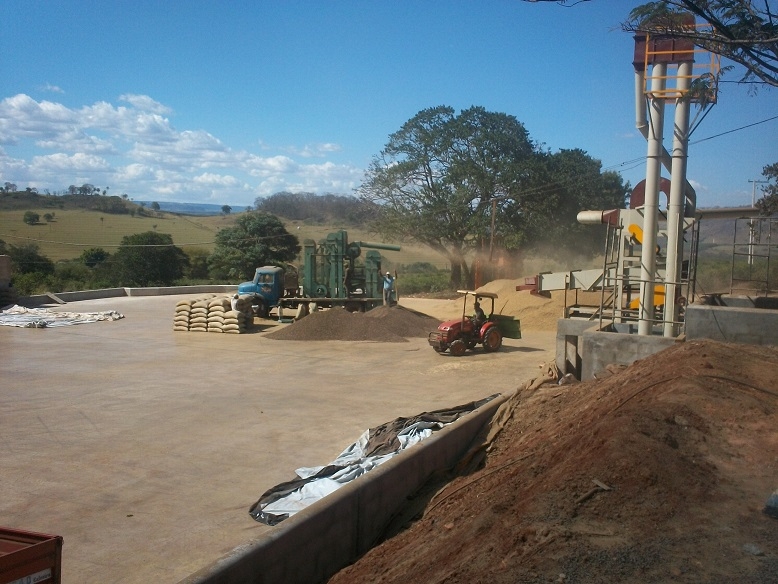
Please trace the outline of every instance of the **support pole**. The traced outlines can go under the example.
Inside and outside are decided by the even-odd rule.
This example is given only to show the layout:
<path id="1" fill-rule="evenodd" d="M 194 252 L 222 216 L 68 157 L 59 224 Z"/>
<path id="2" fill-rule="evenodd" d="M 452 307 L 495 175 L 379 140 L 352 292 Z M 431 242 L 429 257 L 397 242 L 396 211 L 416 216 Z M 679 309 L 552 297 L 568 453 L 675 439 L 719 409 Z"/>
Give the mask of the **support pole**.
<path id="1" fill-rule="evenodd" d="M 683 256 L 683 241 L 686 174 L 688 151 L 690 100 L 688 94 L 690 88 L 693 63 L 689 61 L 679 63 L 676 87 L 682 97 L 676 100 L 671 173 L 671 181 L 667 219 L 667 250 L 665 284 L 665 299 L 663 337 L 675 337 L 679 331 L 675 322 L 678 321 L 679 313 L 676 297 L 680 286 Z"/>
<path id="2" fill-rule="evenodd" d="M 638 332 L 641 335 L 651 335 L 654 317 L 654 294 L 656 263 L 656 249 L 658 222 L 658 209 L 664 117 L 664 100 L 662 96 L 666 85 L 666 75 L 667 67 L 665 63 L 656 63 L 652 69 L 649 107 L 650 111 L 650 125 L 648 139 L 646 170 L 645 201 L 643 209 L 643 238 L 641 254 L 641 275 Z"/>

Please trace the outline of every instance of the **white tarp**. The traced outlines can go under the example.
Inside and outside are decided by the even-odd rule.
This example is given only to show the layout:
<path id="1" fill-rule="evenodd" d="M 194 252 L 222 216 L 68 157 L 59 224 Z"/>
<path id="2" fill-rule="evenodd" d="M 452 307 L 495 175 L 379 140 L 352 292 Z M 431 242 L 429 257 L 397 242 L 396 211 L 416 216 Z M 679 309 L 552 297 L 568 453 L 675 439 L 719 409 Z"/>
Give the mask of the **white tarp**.
<path id="1" fill-rule="evenodd" d="M 406 448 L 430 436 L 433 431 L 445 426 L 438 423 L 420 422 L 403 430 L 398 436 L 402 446 L 396 451 L 378 456 L 365 456 L 365 447 L 368 441 L 370 430 L 365 431 L 361 437 L 327 466 L 298 468 L 294 473 L 301 479 L 308 479 L 301 486 L 284 497 L 260 507 L 261 512 L 268 516 L 289 517 L 387 461 Z"/>
<path id="2" fill-rule="evenodd" d="M 74 325 L 102 321 L 112 321 L 125 317 L 116 311 L 110 311 L 83 313 L 59 311 L 43 308 L 27 308 L 19 305 L 15 305 L 0 312 L 0 326 L 9 326 L 23 328 L 43 328 Z"/>
<path id="3" fill-rule="evenodd" d="M 298 477 L 267 490 L 250 509 L 249 514 L 257 521 L 271 525 L 275 525 L 335 491 L 389 460 L 407 448 L 427 438 L 437 431 L 491 400 L 497 395 L 454 408 L 421 414 L 410 418 L 400 418 L 364 432 L 359 439 L 344 450 L 336 459 L 326 466 L 298 468 L 295 473 Z"/>

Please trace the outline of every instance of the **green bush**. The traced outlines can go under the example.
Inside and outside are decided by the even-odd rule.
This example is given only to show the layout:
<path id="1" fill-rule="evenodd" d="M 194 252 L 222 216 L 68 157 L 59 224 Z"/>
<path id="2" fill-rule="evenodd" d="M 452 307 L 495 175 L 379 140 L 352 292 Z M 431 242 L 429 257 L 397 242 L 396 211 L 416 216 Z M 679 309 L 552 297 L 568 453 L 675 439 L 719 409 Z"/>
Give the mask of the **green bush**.
<path id="1" fill-rule="evenodd" d="M 410 273 L 402 272 L 398 277 L 396 286 L 400 295 L 407 295 L 425 293 L 436 293 L 445 292 L 450 290 L 450 273 L 447 271 L 434 271 L 436 272 L 414 273 Z"/>
<path id="2" fill-rule="evenodd" d="M 53 278 L 50 276 L 41 272 L 30 272 L 17 275 L 13 278 L 13 285 L 21 296 L 26 296 L 43 293 L 47 291 L 51 291 L 53 287 Z"/>
<path id="3" fill-rule="evenodd" d="M 39 214 L 32 211 L 25 211 L 23 218 L 23 222 L 29 225 L 34 225 L 38 223 L 40 218 Z"/>

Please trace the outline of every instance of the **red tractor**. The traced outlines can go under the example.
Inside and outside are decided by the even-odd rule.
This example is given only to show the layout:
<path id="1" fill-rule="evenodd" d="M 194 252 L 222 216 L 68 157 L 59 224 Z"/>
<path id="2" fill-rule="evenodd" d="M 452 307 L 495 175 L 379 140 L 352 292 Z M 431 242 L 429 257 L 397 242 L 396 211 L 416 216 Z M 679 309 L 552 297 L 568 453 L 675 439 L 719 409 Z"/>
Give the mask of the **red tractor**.
<path id="1" fill-rule="evenodd" d="M 493 352 L 499 350 L 502 345 L 503 335 L 493 319 L 494 313 L 494 302 L 497 297 L 495 293 L 458 290 L 464 297 L 462 318 L 442 322 L 436 331 L 429 333 L 428 342 L 436 352 L 443 353 L 448 350 L 452 356 L 463 356 L 468 349 L 473 349 L 480 343 L 486 352 Z M 471 317 L 467 316 L 469 297 L 476 304 L 480 304 L 482 299 L 491 299 L 491 307 L 487 315 L 483 311 Z M 475 308 L 474 304 L 471 309 Z"/>

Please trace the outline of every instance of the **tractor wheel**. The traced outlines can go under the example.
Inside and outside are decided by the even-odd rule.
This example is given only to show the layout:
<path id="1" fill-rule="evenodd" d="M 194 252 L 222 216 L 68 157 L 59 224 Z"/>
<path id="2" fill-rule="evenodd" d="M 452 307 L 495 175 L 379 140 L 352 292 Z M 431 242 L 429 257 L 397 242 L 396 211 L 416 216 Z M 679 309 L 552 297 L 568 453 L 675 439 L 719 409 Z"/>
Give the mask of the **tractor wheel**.
<path id="1" fill-rule="evenodd" d="M 503 338 L 502 334 L 498 328 L 494 327 L 488 329 L 484 335 L 483 344 L 484 350 L 487 352 L 495 352 L 501 348 Z"/>
<path id="2" fill-rule="evenodd" d="M 465 342 L 461 339 L 457 339 L 452 342 L 449 347 L 450 353 L 454 356 L 463 356 L 467 350 L 467 346 Z"/>
<path id="3" fill-rule="evenodd" d="M 267 318 L 269 311 L 265 302 L 261 299 L 255 299 L 256 304 L 252 304 L 253 311 L 256 316 L 262 318 Z"/>
<path id="4" fill-rule="evenodd" d="M 440 354 L 444 353 L 446 349 L 447 348 L 437 346 L 433 346 L 434 351 Z"/>

